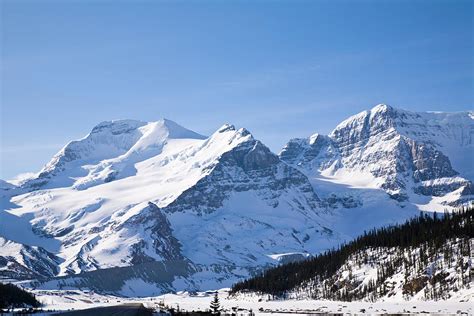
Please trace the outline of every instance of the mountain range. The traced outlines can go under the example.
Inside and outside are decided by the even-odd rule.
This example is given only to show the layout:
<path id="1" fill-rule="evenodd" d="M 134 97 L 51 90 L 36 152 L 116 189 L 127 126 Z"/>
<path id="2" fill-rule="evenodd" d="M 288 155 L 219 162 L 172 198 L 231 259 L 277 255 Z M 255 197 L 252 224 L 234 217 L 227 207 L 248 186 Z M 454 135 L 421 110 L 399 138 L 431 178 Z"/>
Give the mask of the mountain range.
<path id="1" fill-rule="evenodd" d="M 203 136 L 166 119 L 153 122 L 123 120 L 103 122 L 94 127 L 86 137 L 68 143 L 37 174 L 14 184 L 0 180 L 0 278 L 30 280 L 32 286 L 43 288 L 83 287 L 128 296 L 154 295 L 173 290 L 205 290 L 225 287 L 266 267 L 311 256 L 355 237 L 372 228 L 401 222 L 423 211 L 444 211 L 472 203 L 474 196 L 472 155 L 474 151 L 474 113 L 409 112 L 382 104 L 342 121 L 329 135 L 314 134 L 306 138 L 291 139 L 277 155 L 246 130 L 226 124 L 209 136 Z"/>

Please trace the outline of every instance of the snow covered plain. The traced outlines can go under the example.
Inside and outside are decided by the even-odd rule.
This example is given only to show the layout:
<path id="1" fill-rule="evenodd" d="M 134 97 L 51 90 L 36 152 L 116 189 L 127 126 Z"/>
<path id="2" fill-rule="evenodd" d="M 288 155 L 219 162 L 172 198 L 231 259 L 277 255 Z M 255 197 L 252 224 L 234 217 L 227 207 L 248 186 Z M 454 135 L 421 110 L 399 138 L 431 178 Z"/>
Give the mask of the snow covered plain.
<path id="1" fill-rule="evenodd" d="M 278 315 L 285 314 L 338 313 L 349 314 L 413 314 L 424 313 L 433 314 L 458 314 L 473 315 L 474 307 L 472 303 L 474 292 L 460 292 L 447 301 L 424 301 L 416 300 L 406 301 L 397 299 L 374 302 L 361 301 L 355 302 L 347 302 L 320 300 L 298 300 L 294 299 L 284 300 L 269 300 L 266 296 L 246 295 L 233 296 L 229 294 L 228 289 L 220 289 L 218 293 L 221 306 L 224 311 L 230 311 L 234 308 L 244 309 L 239 313 L 246 314 L 246 311 L 251 310 L 256 314 L 278 313 Z M 101 295 L 93 292 L 73 291 L 34 291 L 38 299 L 45 304 L 44 309 L 64 310 L 77 309 L 84 309 L 103 306 L 111 306 L 129 303 L 142 303 L 147 307 L 159 309 L 160 303 L 170 307 L 188 311 L 207 310 L 214 295 L 213 291 L 192 293 L 186 292 L 181 292 L 153 297 L 139 298 L 126 298 L 108 295 Z"/>

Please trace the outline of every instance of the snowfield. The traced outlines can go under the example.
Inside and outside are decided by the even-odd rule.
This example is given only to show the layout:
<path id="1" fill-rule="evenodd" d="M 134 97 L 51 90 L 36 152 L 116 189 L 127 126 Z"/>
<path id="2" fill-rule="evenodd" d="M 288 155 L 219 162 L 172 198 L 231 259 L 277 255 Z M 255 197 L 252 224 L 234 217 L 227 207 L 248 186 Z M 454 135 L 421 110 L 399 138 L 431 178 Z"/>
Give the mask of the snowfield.
<path id="1" fill-rule="evenodd" d="M 449 300 L 443 301 L 427 301 L 413 300 L 409 301 L 397 300 L 390 300 L 375 302 L 348 302 L 317 300 L 268 300 L 266 296 L 248 295 L 240 295 L 236 297 L 229 294 L 228 289 L 222 289 L 218 291 L 221 307 L 225 310 L 230 312 L 234 307 L 246 310 L 251 310 L 255 313 L 264 315 L 270 313 L 287 314 L 300 313 L 317 313 L 384 314 L 419 313 L 442 314 L 458 314 L 473 315 L 474 307 L 472 303 L 474 296 L 474 292 L 461 292 Z M 213 291 L 193 293 L 181 292 L 153 297 L 139 298 L 124 298 L 74 290 L 76 291 L 34 291 L 38 299 L 45 304 L 44 309 L 66 310 L 73 309 L 85 309 L 94 307 L 119 305 L 126 303 L 142 303 L 147 307 L 159 309 L 160 304 L 189 311 L 198 310 L 204 311 L 209 308 L 210 303 L 214 295 Z"/>

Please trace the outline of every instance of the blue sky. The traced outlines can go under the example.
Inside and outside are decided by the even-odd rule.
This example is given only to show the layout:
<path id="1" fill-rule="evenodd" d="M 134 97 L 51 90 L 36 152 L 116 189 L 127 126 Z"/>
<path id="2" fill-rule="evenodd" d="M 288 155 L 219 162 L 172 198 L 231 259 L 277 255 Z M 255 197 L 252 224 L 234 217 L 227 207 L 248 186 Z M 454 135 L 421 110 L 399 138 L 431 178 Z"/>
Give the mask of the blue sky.
<path id="1" fill-rule="evenodd" d="M 384 0 L 380 1 L 164 1 L 20 1 L 2 0 L 1 104 L 1 145 L 0 178 L 8 179 L 19 173 L 37 171 L 68 141 L 82 137 L 100 121 L 123 118 L 151 121 L 166 117 L 200 133 L 209 134 L 226 122 L 247 128 L 273 150 L 278 151 L 289 138 L 307 136 L 315 132 L 327 133 L 347 116 L 381 103 L 413 110 L 463 111 L 474 109 L 473 1 Z"/>

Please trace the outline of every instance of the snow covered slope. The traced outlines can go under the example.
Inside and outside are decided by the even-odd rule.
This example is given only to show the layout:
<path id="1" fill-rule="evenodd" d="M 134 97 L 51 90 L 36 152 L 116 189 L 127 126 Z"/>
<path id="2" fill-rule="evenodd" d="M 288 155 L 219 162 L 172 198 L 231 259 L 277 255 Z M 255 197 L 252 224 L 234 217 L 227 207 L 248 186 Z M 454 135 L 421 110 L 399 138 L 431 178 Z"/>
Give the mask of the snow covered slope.
<path id="1" fill-rule="evenodd" d="M 471 299 L 474 292 L 472 288 L 472 260 L 468 250 L 474 241 L 467 239 L 448 240 L 441 245 L 439 253 L 425 253 L 427 246 L 415 247 L 409 249 L 391 248 L 368 248 L 352 255 L 333 276 L 327 279 L 313 279 L 292 290 L 289 296 L 296 298 L 305 298 L 322 299 L 329 295 L 338 300 L 390 301 L 425 300 L 447 300 L 465 293 L 465 299 Z M 331 289 L 330 294 L 323 295 L 327 288 Z"/>
<path id="2" fill-rule="evenodd" d="M 207 139 L 168 120 L 155 122 L 117 121 L 98 124 L 84 139 L 67 144 L 37 176 L 22 183 L 20 189 L 21 193 L 12 197 L 9 202 L 14 205 L 3 214 L 0 235 L 17 243 L 41 247 L 61 258 L 58 275 L 68 275 L 100 269 L 132 266 L 154 261 L 173 260 L 188 262 L 196 274 L 195 278 L 178 281 L 188 287 L 198 287 L 220 279 L 229 283 L 231 278 L 246 276 L 251 270 L 276 261 L 270 256 L 276 253 L 297 252 L 314 252 L 327 247 L 325 242 L 314 242 L 333 234 L 325 225 L 325 210 L 319 206 L 319 199 L 304 174 L 283 162 L 245 129 L 236 129 L 230 125 L 224 125 Z M 2 225 L 8 221 L 12 226 Z"/>
<path id="3" fill-rule="evenodd" d="M 55 276 L 59 272 L 58 265 L 61 261 L 60 258 L 40 247 L 23 245 L 0 237 L 0 247 L 1 251 L 0 256 L 0 274 L 4 277 L 11 279 L 26 279 L 49 277 Z"/>
<path id="4" fill-rule="evenodd" d="M 103 122 L 94 127 L 90 133 L 82 139 L 68 143 L 33 179 L 27 179 L 21 186 L 27 189 L 65 187 L 72 186 L 78 189 L 85 189 L 92 186 L 136 174 L 134 164 L 160 154 L 164 146 L 173 141 L 183 139 L 204 139 L 205 137 L 182 127 L 172 121 L 164 119 L 159 121 L 148 123 L 130 120 L 123 120 Z"/>
<path id="5" fill-rule="evenodd" d="M 356 302 L 380 302 L 385 307 L 396 302 L 404 307 L 412 306 L 419 302 L 427 302 L 440 305 L 440 301 L 449 301 L 456 302 L 460 308 L 465 301 L 470 307 L 474 298 L 474 290 L 472 286 L 472 252 L 469 256 L 469 250 L 474 242 L 472 238 L 453 238 L 438 245 L 438 251 L 433 252 L 428 244 L 402 249 L 398 247 L 391 248 L 383 247 L 367 248 L 354 253 L 330 276 L 326 278 L 316 277 L 301 283 L 283 295 L 277 296 L 250 291 L 237 292 L 232 295 L 234 299 L 244 301 L 252 298 L 256 301 L 278 301 L 289 302 L 293 299 L 311 302 L 319 301 L 321 305 L 332 302 L 345 302 L 341 305 L 347 305 Z M 259 282 L 271 284 L 271 280 Z"/>
<path id="6" fill-rule="evenodd" d="M 473 199 L 474 189 L 472 183 L 474 179 L 473 169 L 474 139 L 474 117 L 472 113 L 416 113 L 398 109 L 385 105 L 378 105 L 372 109 L 353 116 L 342 122 L 327 136 L 316 134 L 304 139 L 293 139 L 281 151 L 280 158 L 303 171 L 311 179 L 316 190 L 325 198 L 329 205 L 341 205 L 345 207 L 357 207 L 363 205 L 364 201 L 360 199 L 355 189 L 382 189 L 393 199 L 401 202 L 401 207 L 411 204 L 423 210 L 441 210 L 454 207 Z M 321 194 L 326 188 L 330 188 L 328 194 Z"/>

